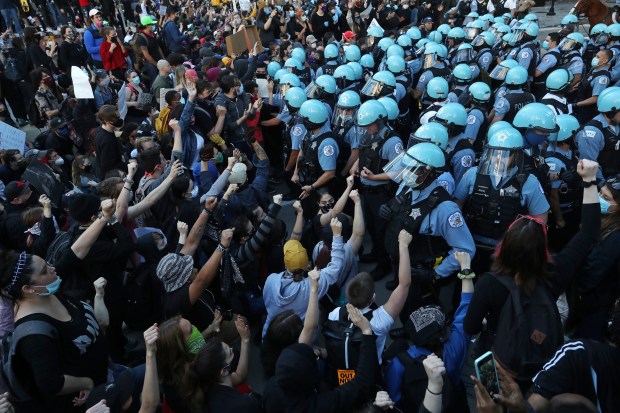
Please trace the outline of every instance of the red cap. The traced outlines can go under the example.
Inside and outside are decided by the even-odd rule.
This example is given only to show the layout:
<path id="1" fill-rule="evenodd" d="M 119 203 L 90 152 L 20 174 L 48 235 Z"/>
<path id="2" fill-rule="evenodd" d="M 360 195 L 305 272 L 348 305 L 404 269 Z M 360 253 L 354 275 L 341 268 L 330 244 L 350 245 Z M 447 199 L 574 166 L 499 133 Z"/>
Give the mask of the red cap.
<path id="1" fill-rule="evenodd" d="M 343 35 L 343 39 L 346 40 L 348 40 L 352 38 L 356 37 L 356 34 L 351 31 L 346 31 Z"/>

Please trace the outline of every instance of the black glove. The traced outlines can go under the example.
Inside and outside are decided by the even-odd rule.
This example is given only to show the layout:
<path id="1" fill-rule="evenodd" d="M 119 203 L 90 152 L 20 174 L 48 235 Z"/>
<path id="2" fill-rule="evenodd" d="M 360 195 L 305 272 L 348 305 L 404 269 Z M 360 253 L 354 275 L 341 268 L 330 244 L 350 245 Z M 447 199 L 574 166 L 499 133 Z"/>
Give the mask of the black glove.
<path id="1" fill-rule="evenodd" d="M 582 179 L 576 171 L 562 169 L 559 176 L 561 180 L 569 184 L 572 183 L 576 183 L 578 182 Z"/>
<path id="2" fill-rule="evenodd" d="M 379 212 L 379 216 L 383 219 L 388 221 L 391 219 L 392 215 L 392 211 L 388 204 L 384 204 L 380 206 Z"/>
<path id="3" fill-rule="evenodd" d="M 411 268 L 411 274 L 412 280 L 414 279 L 418 281 L 429 282 L 433 282 L 439 277 L 433 268 Z"/>

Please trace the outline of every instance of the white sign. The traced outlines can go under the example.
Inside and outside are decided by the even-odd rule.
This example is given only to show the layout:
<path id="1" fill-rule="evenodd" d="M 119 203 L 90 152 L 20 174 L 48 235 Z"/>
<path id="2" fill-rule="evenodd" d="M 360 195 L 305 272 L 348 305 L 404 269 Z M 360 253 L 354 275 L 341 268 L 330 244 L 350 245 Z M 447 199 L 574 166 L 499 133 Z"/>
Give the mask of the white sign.
<path id="1" fill-rule="evenodd" d="M 368 28 L 375 27 L 377 27 L 380 28 L 383 32 L 384 30 L 380 25 L 376 19 L 377 18 L 373 18 L 373 19 L 369 25 Z"/>
<path id="2" fill-rule="evenodd" d="M 125 96 L 126 94 L 126 83 L 124 82 L 118 93 L 118 106 L 120 117 L 124 120 L 126 116 L 128 109 Z"/>
<path id="3" fill-rule="evenodd" d="M 25 149 L 26 132 L 11 126 L 3 122 L 0 122 L 0 149 L 8 150 L 11 149 L 16 149 L 23 153 L 24 153 Z"/>
<path id="4" fill-rule="evenodd" d="M 169 105 L 166 103 L 165 96 L 168 91 L 175 90 L 174 88 L 169 89 L 163 88 L 161 89 L 160 90 L 159 103 L 160 109 L 159 107 L 160 112 L 163 109 Z"/>
<path id="5" fill-rule="evenodd" d="M 88 76 L 83 72 L 81 68 L 76 66 L 71 66 L 71 77 L 73 82 L 74 90 L 74 94 L 77 99 L 94 99 L 93 90 Z"/>

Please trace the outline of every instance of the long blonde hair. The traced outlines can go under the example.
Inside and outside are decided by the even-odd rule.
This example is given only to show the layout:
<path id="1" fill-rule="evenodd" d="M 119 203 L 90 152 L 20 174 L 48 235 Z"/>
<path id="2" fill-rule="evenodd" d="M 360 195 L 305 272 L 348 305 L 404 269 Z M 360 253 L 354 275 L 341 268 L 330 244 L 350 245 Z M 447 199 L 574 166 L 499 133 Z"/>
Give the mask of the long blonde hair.
<path id="1" fill-rule="evenodd" d="M 176 85 L 182 85 L 185 90 L 186 87 L 186 82 L 185 77 L 186 67 L 183 65 L 179 65 L 175 70 Z"/>

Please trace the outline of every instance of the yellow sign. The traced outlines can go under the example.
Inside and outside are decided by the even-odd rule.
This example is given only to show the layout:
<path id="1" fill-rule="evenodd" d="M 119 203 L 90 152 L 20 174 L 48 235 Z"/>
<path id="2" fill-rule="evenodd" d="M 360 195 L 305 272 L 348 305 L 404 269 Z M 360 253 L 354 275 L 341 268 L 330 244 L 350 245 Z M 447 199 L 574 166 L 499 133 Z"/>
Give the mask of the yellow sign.
<path id="1" fill-rule="evenodd" d="M 339 385 L 343 385 L 350 381 L 354 379 L 355 375 L 355 370 L 339 370 L 341 369 L 337 370 L 338 378 L 338 383 Z"/>

